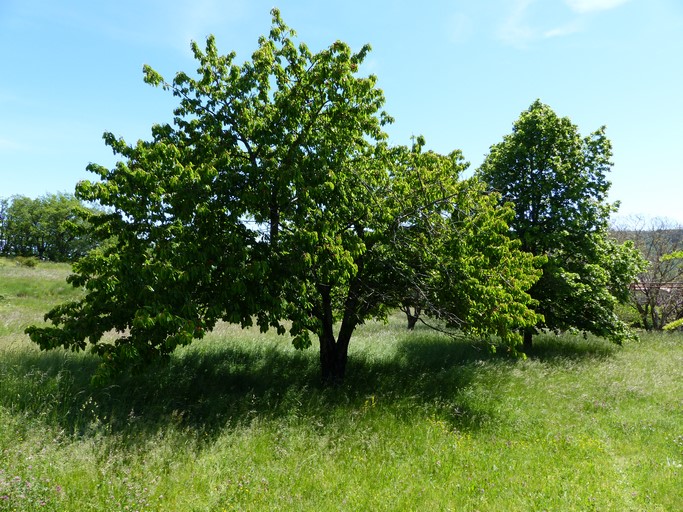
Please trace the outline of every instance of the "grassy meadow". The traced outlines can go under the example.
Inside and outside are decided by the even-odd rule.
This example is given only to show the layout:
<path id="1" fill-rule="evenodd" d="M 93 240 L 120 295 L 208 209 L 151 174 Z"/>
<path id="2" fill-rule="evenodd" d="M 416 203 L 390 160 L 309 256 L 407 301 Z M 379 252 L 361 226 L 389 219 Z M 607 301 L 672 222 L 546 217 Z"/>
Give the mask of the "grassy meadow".
<path id="1" fill-rule="evenodd" d="M 683 509 L 683 334 L 641 335 L 641 342 L 619 347 L 596 338 L 539 336 L 533 354 L 525 360 L 492 353 L 470 340 L 454 340 L 423 327 L 407 333 L 402 316 L 363 326 L 352 341 L 347 382 L 337 389 L 319 387 L 317 350 L 295 351 L 287 338 L 220 325 L 213 333 L 141 375 L 121 377 L 100 387 L 90 385 L 98 361 L 86 353 L 40 352 L 22 332 L 27 325 L 40 321 L 50 305 L 79 296 L 64 282 L 69 266 L 43 263 L 32 269 L 0 258 L 0 510 L 150 511 L 304 510 L 327 511 L 395 510 L 479 511 L 671 511 Z"/>

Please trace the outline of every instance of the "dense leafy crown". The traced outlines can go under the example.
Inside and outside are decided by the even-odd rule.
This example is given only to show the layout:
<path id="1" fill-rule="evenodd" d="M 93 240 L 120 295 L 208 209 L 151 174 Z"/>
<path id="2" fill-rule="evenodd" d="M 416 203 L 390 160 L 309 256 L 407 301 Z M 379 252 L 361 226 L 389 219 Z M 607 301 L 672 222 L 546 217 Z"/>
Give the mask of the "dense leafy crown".
<path id="1" fill-rule="evenodd" d="M 642 262 L 631 245 L 617 245 L 608 235 L 609 215 L 617 208 L 606 201 L 610 184 L 606 176 L 611 167 L 611 146 L 603 127 L 586 137 L 581 137 L 576 126 L 567 118 L 560 118 L 546 105 L 537 100 L 514 124 L 513 131 L 491 149 L 478 174 L 493 189 L 500 192 L 502 201 L 514 204 L 515 215 L 509 224 L 526 251 L 547 257 L 542 276 L 530 292 L 539 303 L 537 310 L 546 319 L 540 325 L 555 329 L 575 328 L 619 341 L 631 335 L 614 314 L 614 304 L 627 298 L 628 284 L 634 280 Z"/>
<path id="2" fill-rule="evenodd" d="M 309 332 L 320 338 L 322 367 L 338 364 L 341 377 L 348 341 L 355 327 L 369 317 L 380 317 L 401 301 L 409 284 L 439 312 L 467 331 L 497 334 L 514 345 L 516 328 L 536 322 L 526 290 L 537 277 L 534 260 L 506 238 L 508 210 L 498 210 L 476 181 L 459 182 L 459 175 L 466 166 L 459 151 L 446 156 L 424 151 L 421 138 L 413 147 L 388 147 L 382 126 L 391 120 L 381 109 L 385 99 L 373 76 L 360 77 L 357 72 L 370 47 L 354 53 L 341 41 L 315 54 L 295 41 L 275 9 L 269 37 L 262 37 L 250 61 L 237 65 L 234 54 L 220 55 L 212 36 L 203 50 L 192 44 L 199 65 L 195 78 L 179 72 L 170 84 L 149 67 L 145 67 L 145 81 L 172 91 L 179 99 L 173 124 L 154 126 L 152 140 L 130 145 L 108 133 L 104 141 L 124 159 L 112 169 L 90 165 L 101 181 L 79 183 L 78 197 L 105 205 L 109 212 L 91 220 L 97 237 L 114 241 L 78 262 L 70 282 L 88 290 L 83 300 L 58 306 L 46 315 L 54 326 L 28 328 L 31 338 L 45 348 L 61 346 L 82 350 L 88 340 L 110 369 L 141 363 L 201 336 L 219 320 L 290 331 L 298 348 L 310 345 Z M 456 304 L 446 287 L 465 283 Z M 116 341 L 102 341 L 108 331 L 120 333 Z"/>

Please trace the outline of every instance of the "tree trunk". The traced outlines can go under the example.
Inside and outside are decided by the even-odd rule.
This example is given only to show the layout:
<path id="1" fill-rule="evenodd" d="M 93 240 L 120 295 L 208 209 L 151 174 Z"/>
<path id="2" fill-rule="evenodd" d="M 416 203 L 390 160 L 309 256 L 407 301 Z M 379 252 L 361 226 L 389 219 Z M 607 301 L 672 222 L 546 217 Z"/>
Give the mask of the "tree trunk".
<path id="1" fill-rule="evenodd" d="M 321 374 L 323 385 L 328 386 L 341 384 L 344 379 L 348 354 L 348 343 L 343 343 L 335 340 L 334 336 L 327 333 L 319 336 L 320 344 L 320 354 Z"/>
<path id="2" fill-rule="evenodd" d="M 533 340 L 532 342 L 533 335 L 533 331 L 529 329 L 525 329 L 523 335 L 523 350 L 527 355 L 531 352 L 533 345 Z"/>
<path id="3" fill-rule="evenodd" d="M 348 347 L 355 325 L 350 314 L 352 306 L 347 299 L 347 307 L 338 336 L 335 339 L 334 330 L 334 325 L 330 292 L 330 287 L 325 285 L 317 285 L 321 296 L 320 320 L 322 329 L 319 333 L 321 374 L 323 386 L 342 384 L 345 374 L 348 352 Z"/>
<path id="4" fill-rule="evenodd" d="M 417 314 L 413 315 L 408 315 L 408 320 L 407 329 L 410 330 L 414 330 L 414 328 L 416 324 L 419 319 L 419 311 Z"/>
<path id="5" fill-rule="evenodd" d="M 269 207 L 270 219 L 270 231 L 269 233 L 270 237 L 269 241 L 272 248 L 276 248 L 278 243 L 279 230 L 280 218 L 280 214 L 278 202 L 277 189 L 278 188 L 274 187 L 271 196 L 271 202 Z"/>
<path id="6" fill-rule="evenodd" d="M 403 311 L 406 315 L 408 323 L 406 328 L 409 330 L 413 330 L 419 318 L 421 311 L 419 307 L 412 308 L 408 305 L 403 304 Z"/>

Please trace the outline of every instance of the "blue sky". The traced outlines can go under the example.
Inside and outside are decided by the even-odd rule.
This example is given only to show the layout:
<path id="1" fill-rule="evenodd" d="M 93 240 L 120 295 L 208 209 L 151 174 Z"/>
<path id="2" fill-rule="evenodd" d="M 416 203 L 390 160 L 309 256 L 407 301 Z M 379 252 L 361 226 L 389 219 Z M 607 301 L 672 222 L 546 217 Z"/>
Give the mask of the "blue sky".
<path id="1" fill-rule="evenodd" d="M 189 47 L 191 39 L 202 42 L 209 33 L 215 34 L 221 51 L 237 51 L 239 60 L 249 59 L 260 35 L 269 32 L 271 6 L 280 7 L 284 20 L 313 51 L 340 39 L 357 49 L 366 42 L 374 49 L 360 72 L 376 74 L 386 97 L 386 110 L 397 120 L 388 130 L 392 143 L 408 144 L 412 135 L 425 135 L 428 148 L 444 153 L 460 148 L 474 169 L 481 163 L 489 147 L 511 131 L 513 121 L 537 98 L 551 106 L 558 115 L 570 117 L 584 135 L 605 124 L 614 148 L 611 201 L 621 200 L 620 215 L 665 216 L 683 224 L 683 19 L 682 0 L 539 0 L 333 1 L 191 0 L 120 0 L 116 2 L 68 0 L 0 0 L 0 198 L 16 194 L 34 197 L 53 192 L 72 192 L 77 181 L 95 177 L 84 170 L 89 161 L 112 167 L 116 159 L 100 138 L 105 130 L 131 141 L 148 138 L 152 124 L 170 121 L 175 101 L 171 94 L 144 84 L 141 67 L 147 63 L 170 80 L 176 71 L 196 69 Z"/>

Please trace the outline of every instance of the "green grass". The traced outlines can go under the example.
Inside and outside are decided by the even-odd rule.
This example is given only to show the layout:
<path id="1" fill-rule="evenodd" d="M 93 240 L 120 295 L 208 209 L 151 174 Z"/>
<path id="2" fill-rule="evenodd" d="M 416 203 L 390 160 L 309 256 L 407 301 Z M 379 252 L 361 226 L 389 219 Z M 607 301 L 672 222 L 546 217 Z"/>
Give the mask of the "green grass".
<path id="1" fill-rule="evenodd" d="M 65 282 L 65 278 L 70 272 L 70 264 L 40 263 L 35 267 L 29 267 L 21 265 L 13 260 L 0 257 L 0 335 L 9 336 L 23 333 L 23 329 L 30 324 L 42 321 L 44 315 L 51 306 L 60 302 L 77 299 L 81 292 Z"/>
<path id="2" fill-rule="evenodd" d="M 485 511 L 536 510 L 679 511 L 683 502 L 683 335 L 643 335 L 642 341 L 621 348 L 594 338 L 541 336 L 531 357 L 525 360 L 492 354 L 475 343 L 453 340 L 423 328 L 408 334 L 401 316 L 391 317 L 389 324 L 369 323 L 352 340 L 348 379 L 341 388 L 325 389 L 318 385 L 317 350 L 295 351 L 286 338 L 220 325 L 214 333 L 140 375 L 122 377 L 100 388 L 89 384 L 98 361 L 86 354 L 38 351 L 21 332 L 28 323 L 39 321 L 49 305 L 78 295 L 61 282 L 69 267 L 44 264 L 29 270 L 0 259 L 0 415 L 0 510 L 218 510 L 480 510 Z"/>

